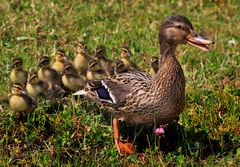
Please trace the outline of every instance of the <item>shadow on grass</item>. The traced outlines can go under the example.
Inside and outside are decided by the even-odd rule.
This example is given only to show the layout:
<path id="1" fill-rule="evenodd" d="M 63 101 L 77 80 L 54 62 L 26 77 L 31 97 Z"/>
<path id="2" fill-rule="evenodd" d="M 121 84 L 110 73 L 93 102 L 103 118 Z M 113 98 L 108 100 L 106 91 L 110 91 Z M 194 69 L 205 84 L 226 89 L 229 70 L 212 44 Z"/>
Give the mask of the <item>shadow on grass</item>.
<path id="1" fill-rule="evenodd" d="M 134 145 L 136 145 L 137 152 L 144 152 L 148 148 L 157 148 L 157 151 L 161 151 L 162 153 L 167 154 L 170 152 L 174 152 L 178 154 L 183 154 L 192 157 L 197 157 L 201 159 L 205 159 L 211 155 L 223 155 L 229 152 L 235 154 L 237 149 L 240 145 L 240 144 L 234 143 L 231 139 L 230 134 L 224 134 L 223 139 L 224 143 L 222 143 L 218 140 L 214 140 L 210 138 L 208 134 L 204 131 L 198 131 L 197 133 L 195 128 L 187 129 L 180 125 L 176 123 L 175 124 L 171 124 L 166 127 L 164 136 L 156 136 L 154 132 L 155 127 L 127 127 L 124 125 L 121 126 L 125 128 L 120 129 L 120 133 L 123 137 L 123 139 L 127 139 L 129 141 L 134 141 Z"/>

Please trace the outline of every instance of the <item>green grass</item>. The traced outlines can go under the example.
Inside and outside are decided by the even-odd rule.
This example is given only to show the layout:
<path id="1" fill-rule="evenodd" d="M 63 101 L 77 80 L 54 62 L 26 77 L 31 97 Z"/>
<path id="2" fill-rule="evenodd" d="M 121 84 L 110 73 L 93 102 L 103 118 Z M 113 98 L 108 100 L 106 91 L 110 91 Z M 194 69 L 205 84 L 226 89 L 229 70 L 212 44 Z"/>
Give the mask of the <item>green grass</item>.
<path id="1" fill-rule="evenodd" d="M 60 2 L 56 0 L 29 1 L 11 0 L 2 0 L 0 7 L 1 12 L 0 19 L 0 96 L 10 96 L 11 84 L 9 80 L 10 68 L 9 68 L 13 55 L 23 58 L 26 69 L 36 69 L 36 62 L 41 54 L 46 53 L 52 56 L 58 47 L 64 48 L 70 59 L 74 57 L 76 44 L 81 39 L 85 40 L 91 52 L 98 43 L 106 45 L 109 58 L 119 57 L 120 53 L 119 47 L 126 41 L 134 54 L 133 58 L 141 67 L 146 68 L 146 64 L 143 60 L 143 53 L 153 56 L 159 55 L 159 47 L 157 36 L 160 23 L 167 16 L 174 14 L 181 14 L 186 16 L 191 20 L 196 31 L 215 40 L 216 44 L 212 46 L 212 51 L 208 53 L 189 46 L 178 46 L 178 58 L 183 67 L 187 82 L 187 104 L 184 111 L 181 115 L 180 124 L 175 131 L 180 141 L 175 148 L 170 151 L 162 151 L 158 144 L 150 143 L 151 147 L 147 148 L 143 153 L 137 153 L 124 158 L 119 157 L 113 143 L 112 127 L 104 121 L 101 108 L 82 99 L 79 105 L 70 95 L 67 104 L 55 111 L 48 113 L 45 108 L 51 104 L 43 99 L 39 99 L 38 107 L 35 112 L 28 115 L 21 123 L 16 118 L 14 112 L 10 110 L 8 104 L 0 103 L 0 166 L 9 166 L 22 164 L 26 166 L 58 166 L 62 165 L 67 166 L 87 165 L 96 166 L 168 166 L 174 165 L 183 166 L 221 166 L 236 166 L 240 161 L 240 123 L 239 119 L 240 107 L 240 12 L 240 6 L 238 0 L 220 1 L 198 1 L 194 2 L 176 1 L 130 1 L 126 2 L 114 1 L 97 2 L 93 1 L 86 2 L 78 0 L 64 0 Z M 163 140 L 165 138 L 155 138 L 156 143 Z"/>

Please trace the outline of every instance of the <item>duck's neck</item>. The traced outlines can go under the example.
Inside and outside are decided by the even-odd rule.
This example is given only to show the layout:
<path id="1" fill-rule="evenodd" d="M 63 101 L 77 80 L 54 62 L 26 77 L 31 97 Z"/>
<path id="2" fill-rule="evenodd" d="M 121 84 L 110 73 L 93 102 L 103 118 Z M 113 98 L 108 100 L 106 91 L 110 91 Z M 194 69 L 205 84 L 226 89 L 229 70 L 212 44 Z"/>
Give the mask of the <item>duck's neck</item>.
<path id="1" fill-rule="evenodd" d="M 170 57 L 175 58 L 175 53 L 177 45 L 170 44 L 164 41 L 161 41 L 160 44 L 160 52 L 161 56 L 159 62 L 159 69 L 160 69 L 162 64 L 163 64 L 166 59 L 166 58 Z"/>

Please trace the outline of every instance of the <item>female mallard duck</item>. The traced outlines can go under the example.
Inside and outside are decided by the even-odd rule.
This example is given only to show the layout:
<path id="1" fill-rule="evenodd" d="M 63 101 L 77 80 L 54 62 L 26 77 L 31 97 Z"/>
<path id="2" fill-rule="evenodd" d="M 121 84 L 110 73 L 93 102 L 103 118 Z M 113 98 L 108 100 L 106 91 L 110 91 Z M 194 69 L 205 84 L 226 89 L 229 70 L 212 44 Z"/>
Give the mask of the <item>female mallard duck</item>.
<path id="1" fill-rule="evenodd" d="M 132 61 L 130 59 L 131 53 L 128 47 L 126 46 L 122 46 L 121 51 L 121 60 L 123 63 L 127 70 L 134 70 L 138 69 L 137 65 Z"/>
<path id="2" fill-rule="evenodd" d="M 91 60 L 88 65 L 88 69 L 87 74 L 86 76 L 87 80 L 93 80 L 102 78 L 107 77 L 107 73 L 103 70 L 100 64 L 97 60 Z"/>
<path id="3" fill-rule="evenodd" d="M 63 85 L 71 91 L 75 92 L 76 91 L 80 89 L 84 84 L 84 80 L 78 73 L 71 63 L 67 63 L 66 65 L 65 63 L 65 67 L 63 71 L 62 80 Z"/>
<path id="4" fill-rule="evenodd" d="M 26 84 L 26 89 L 29 95 L 34 98 L 36 99 L 38 95 L 42 94 L 46 95 L 47 93 L 48 88 L 48 84 L 46 82 L 42 81 L 39 79 L 36 71 L 31 71 L 33 72 L 29 72 L 28 77 L 27 86 Z"/>
<path id="5" fill-rule="evenodd" d="M 87 69 L 88 69 L 88 65 L 89 61 L 93 59 L 94 58 L 92 58 L 88 55 L 87 48 L 86 44 L 84 42 L 80 41 L 78 44 L 77 49 L 77 54 L 74 60 L 74 64 L 73 62 L 75 68 L 81 76 L 82 75 L 86 75 Z"/>
<path id="6" fill-rule="evenodd" d="M 112 65 L 114 73 L 114 75 L 121 74 L 119 73 L 124 73 L 128 72 L 128 71 L 124 65 L 124 64 L 121 60 L 117 60 L 115 61 L 114 61 Z"/>
<path id="7" fill-rule="evenodd" d="M 95 81 L 90 81 L 83 90 L 76 92 L 75 95 L 83 95 L 92 100 L 104 106 L 111 113 L 116 117 L 113 119 L 114 137 L 115 144 L 120 155 L 124 153 L 132 153 L 133 149 L 129 143 L 123 143 L 119 141 L 118 126 L 118 120 L 122 120 L 129 124 L 136 125 L 154 125 L 152 124 L 160 125 L 170 123 L 175 120 L 177 120 L 185 105 L 185 78 L 181 67 L 175 55 L 175 51 L 179 43 L 180 44 L 189 44 L 209 52 L 209 45 L 215 43 L 211 40 L 200 36 L 194 32 L 191 22 L 185 16 L 175 15 L 167 18 L 161 25 L 159 34 L 160 50 L 161 55 L 158 73 L 153 77 L 146 73 L 134 71 L 130 73 L 125 73 Z"/>
<path id="8" fill-rule="evenodd" d="M 99 62 L 103 70 L 106 72 L 107 76 L 111 76 L 113 75 L 113 71 L 111 67 L 112 65 L 112 61 L 106 58 L 106 47 L 102 45 L 100 45 L 96 47 L 94 56 L 98 62 Z"/>
<path id="9" fill-rule="evenodd" d="M 55 55 L 55 61 L 52 65 L 51 68 L 57 71 L 59 74 L 63 71 L 64 67 L 64 63 L 67 62 L 67 58 L 65 54 L 64 50 L 60 49 L 58 49 Z"/>
<path id="10" fill-rule="evenodd" d="M 151 57 L 150 68 L 149 73 L 152 75 L 156 75 L 158 71 L 159 67 L 159 58 L 155 56 L 153 57 Z"/>
<path id="11" fill-rule="evenodd" d="M 12 109 L 16 112 L 25 113 L 29 112 L 33 112 L 36 107 L 36 103 L 24 90 L 22 85 L 17 83 L 14 83 L 12 87 L 12 94 L 9 101 L 11 109 Z"/>
<path id="12" fill-rule="evenodd" d="M 22 85 L 26 85 L 27 80 L 28 72 L 23 69 L 23 62 L 21 58 L 13 58 L 12 64 L 11 67 L 13 70 L 11 71 L 10 78 L 13 83 L 20 83 Z"/>

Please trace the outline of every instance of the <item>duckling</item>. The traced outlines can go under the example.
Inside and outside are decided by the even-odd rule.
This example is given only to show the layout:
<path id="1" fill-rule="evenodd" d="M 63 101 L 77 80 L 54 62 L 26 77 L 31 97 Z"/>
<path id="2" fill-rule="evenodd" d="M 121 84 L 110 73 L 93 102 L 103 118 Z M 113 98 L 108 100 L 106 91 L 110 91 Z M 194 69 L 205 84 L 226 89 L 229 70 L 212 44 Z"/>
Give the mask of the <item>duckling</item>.
<path id="1" fill-rule="evenodd" d="M 53 91 L 57 94 L 65 93 L 65 89 L 64 91 L 63 86 L 61 79 L 60 74 L 58 74 L 58 72 L 50 67 L 50 58 L 46 56 L 42 56 L 39 61 L 38 66 L 39 67 L 40 67 L 38 71 L 37 70 L 38 77 L 40 80 L 48 83 L 48 89 L 49 91 Z M 50 93 L 53 95 L 54 95 L 54 93 Z"/>
<path id="2" fill-rule="evenodd" d="M 11 67 L 13 70 L 11 71 L 10 78 L 13 83 L 20 83 L 22 85 L 26 85 L 27 80 L 28 72 L 23 69 L 23 62 L 21 58 L 13 58 L 12 64 Z"/>
<path id="3" fill-rule="evenodd" d="M 126 69 L 130 70 L 134 70 L 138 69 L 137 65 L 132 61 L 130 59 L 131 53 L 128 47 L 126 46 L 122 46 L 121 51 L 121 60 L 126 68 Z"/>
<path id="4" fill-rule="evenodd" d="M 128 71 L 121 60 L 118 60 L 114 61 L 112 66 L 113 66 L 114 75 L 116 75 L 122 73 L 128 72 Z"/>
<path id="5" fill-rule="evenodd" d="M 64 71 L 63 69 L 62 81 L 63 85 L 71 91 L 74 91 L 72 92 L 79 90 L 84 84 L 84 80 L 78 73 L 71 63 L 67 63 L 65 66 Z"/>
<path id="6" fill-rule="evenodd" d="M 159 58 L 155 56 L 153 57 L 151 57 L 151 61 L 150 66 L 151 66 L 149 72 L 151 75 L 156 75 L 158 71 L 159 67 Z"/>
<path id="7" fill-rule="evenodd" d="M 36 107 L 36 102 L 23 90 L 23 86 L 21 84 L 15 83 L 12 87 L 12 94 L 9 101 L 11 109 L 12 109 L 16 112 L 25 113 L 29 112 L 33 112 Z"/>
<path id="8" fill-rule="evenodd" d="M 67 62 L 67 58 L 64 51 L 65 50 L 59 49 L 58 50 L 56 53 L 55 57 L 55 61 L 52 65 L 52 67 L 51 65 L 52 69 L 56 70 L 59 74 L 64 70 L 64 63 Z"/>
<path id="9" fill-rule="evenodd" d="M 102 78 L 107 77 L 107 76 L 106 72 L 102 69 L 101 70 L 101 66 L 100 64 L 97 60 L 93 60 L 89 62 L 88 67 L 87 75 L 86 76 L 88 80 L 92 80 Z"/>
<path id="10" fill-rule="evenodd" d="M 36 71 L 33 71 L 28 74 L 28 79 L 26 87 L 26 89 L 29 95 L 35 99 L 36 99 L 38 95 L 42 94 L 46 95 L 46 93 L 48 89 L 48 84 L 46 82 L 42 81 L 39 79 Z"/>
<path id="11" fill-rule="evenodd" d="M 82 41 L 81 40 L 78 44 L 77 49 L 77 54 L 75 58 L 73 63 L 75 68 L 81 76 L 82 75 L 86 75 L 87 69 L 88 69 L 88 65 L 89 61 L 93 59 L 94 58 L 92 58 L 88 55 L 87 48 L 86 44 Z"/>
<path id="12" fill-rule="evenodd" d="M 111 76 L 113 75 L 113 71 L 111 67 L 112 61 L 106 58 L 106 47 L 102 45 L 100 45 L 96 47 L 94 56 L 98 62 L 99 62 L 102 67 L 102 69 L 106 72 L 107 76 Z"/>

